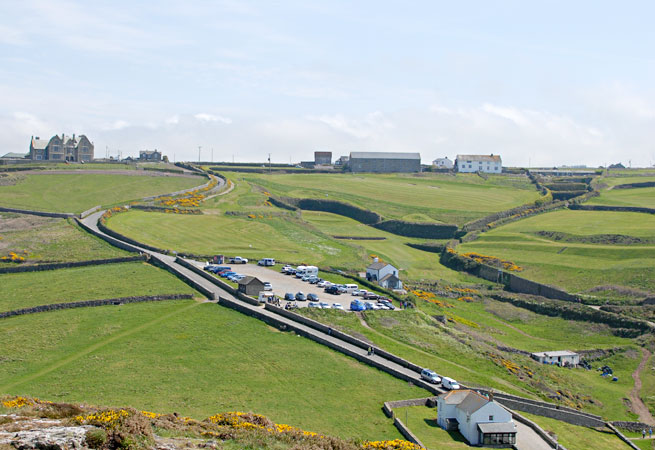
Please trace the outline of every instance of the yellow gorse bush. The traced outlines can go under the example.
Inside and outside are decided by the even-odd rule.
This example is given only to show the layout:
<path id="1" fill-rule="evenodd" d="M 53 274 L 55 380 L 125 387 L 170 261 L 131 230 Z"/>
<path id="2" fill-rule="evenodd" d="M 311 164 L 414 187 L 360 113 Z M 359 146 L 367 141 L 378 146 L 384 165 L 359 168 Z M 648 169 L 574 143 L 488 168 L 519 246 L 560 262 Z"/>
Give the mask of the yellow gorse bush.
<path id="1" fill-rule="evenodd" d="M 522 271 L 523 269 L 511 261 L 501 259 L 497 257 L 479 254 L 474 252 L 468 252 L 461 255 L 479 263 L 488 265 L 493 266 L 501 265 L 505 270 L 512 271 Z"/>
<path id="2" fill-rule="evenodd" d="M 41 400 L 37 398 L 30 398 L 19 396 L 7 399 L 2 401 L 2 406 L 9 408 L 22 408 L 20 407 L 30 406 L 38 404 L 51 404 L 51 402 Z"/>
<path id="3" fill-rule="evenodd" d="M 100 426 L 107 428 L 112 428 L 116 427 L 122 418 L 129 417 L 130 413 L 123 409 L 114 410 L 113 408 L 109 410 L 101 411 L 84 416 L 80 415 L 75 417 L 74 420 L 80 424 L 86 424 Z"/>
<path id="4" fill-rule="evenodd" d="M 422 449 L 422 447 L 414 443 L 405 440 L 399 439 L 394 440 L 380 441 L 367 441 L 362 445 L 362 449 L 367 450 L 418 450 Z"/>

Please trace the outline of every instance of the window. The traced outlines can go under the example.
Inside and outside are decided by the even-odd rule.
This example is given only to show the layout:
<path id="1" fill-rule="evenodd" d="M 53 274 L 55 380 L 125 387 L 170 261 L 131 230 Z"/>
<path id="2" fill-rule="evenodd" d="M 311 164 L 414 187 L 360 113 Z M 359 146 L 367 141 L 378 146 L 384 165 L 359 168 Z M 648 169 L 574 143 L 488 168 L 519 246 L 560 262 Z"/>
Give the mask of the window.
<path id="1" fill-rule="evenodd" d="M 494 420 L 494 416 L 493 415 L 489 415 L 489 421 L 493 421 Z"/>

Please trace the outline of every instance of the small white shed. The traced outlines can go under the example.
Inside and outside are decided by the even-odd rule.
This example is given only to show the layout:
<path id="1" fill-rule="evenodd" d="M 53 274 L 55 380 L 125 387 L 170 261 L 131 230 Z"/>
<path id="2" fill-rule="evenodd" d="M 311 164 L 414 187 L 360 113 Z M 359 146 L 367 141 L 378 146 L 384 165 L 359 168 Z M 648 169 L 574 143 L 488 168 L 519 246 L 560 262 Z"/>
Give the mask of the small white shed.
<path id="1" fill-rule="evenodd" d="M 579 354 L 566 350 L 562 351 L 558 351 L 540 352 L 532 353 L 531 357 L 537 361 L 544 364 L 555 364 L 561 366 L 570 366 L 575 367 L 580 363 L 580 359 Z"/>

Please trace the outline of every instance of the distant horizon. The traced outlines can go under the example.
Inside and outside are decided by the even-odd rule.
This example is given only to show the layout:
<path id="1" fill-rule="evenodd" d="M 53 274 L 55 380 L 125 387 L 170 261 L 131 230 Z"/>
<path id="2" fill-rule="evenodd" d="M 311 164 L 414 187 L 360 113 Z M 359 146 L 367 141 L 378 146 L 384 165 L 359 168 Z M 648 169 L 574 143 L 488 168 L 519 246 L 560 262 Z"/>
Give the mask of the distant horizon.
<path id="1" fill-rule="evenodd" d="M 49 136 L 68 130 L 83 133 L 96 144 L 97 155 L 137 155 L 139 150 L 155 148 L 178 159 L 197 160 L 198 145 L 207 156 L 213 147 L 216 160 L 266 161 L 269 152 L 274 162 L 305 161 L 319 148 L 345 155 L 351 151 L 416 151 L 431 159 L 459 154 L 501 154 L 507 166 L 548 166 L 579 164 L 596 167 L 620 162 L 648 168 L 655 163 L 655 60 L 651 17 L 655 16 L 655 4 L 639 0 L 620 7 L 612 2 L 554 2 L 534 4 L 509 0 L 495 4 L 479 1 L 462 4 L 426 1 L 403 5 L 390 1 L 280 2 L 272 4 L 252 0 L 180 3 L 170 0 L 151 6 L 136 2 L 83 2 L 75 0 L 27 0 L 4 5 L 0 26 L 0 153 L 27 151 L 30 135 Z"/>

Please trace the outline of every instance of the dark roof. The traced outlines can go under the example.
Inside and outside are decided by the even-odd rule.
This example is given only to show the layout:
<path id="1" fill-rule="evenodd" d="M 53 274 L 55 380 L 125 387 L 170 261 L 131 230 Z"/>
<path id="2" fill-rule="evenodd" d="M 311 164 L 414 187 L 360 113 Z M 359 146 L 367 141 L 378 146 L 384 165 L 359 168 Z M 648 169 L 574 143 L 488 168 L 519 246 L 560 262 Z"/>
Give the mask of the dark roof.
<path id="1" fill-rule="evenodd" d="M 501 158 L 500 155 L 496 155 L 490 154 L 492 155 L 457 155 L 457 160 L 478 161 L 480 161 L 501 162 Z"/>
<path id="2" fill-rule="evenodd" d="M 454 390 L 444 394 L 438 396 L 443 399 L 446 404 L 459 404 L 467 396 L 470 391 L 468 390 Z"/>
<path id="3" fill-rule="evenodd" d="M 468 395 L 465 397 L 457 407 L 459 409 L 467 413 L 468 414 L 472 414 L 490 402 L 489 399 L 473 391 L 469 391 Z"/>
<path id="4" fill-rule="evenodd" d="M 265 284 L 257 278 L 252 276 L 247 276 L 238 281 L 238 284 L 243 285 L 248 285 L 254 282 L 258 283 L 262 285 Z"/>
<path id="5" fill-rule="evenodd" d="M 26 154 L 22 153 L 9 152 L 2 156 L 2 158 L 25 158 L 26 156 Z"/>
<path id="6" fill-rule="evenodd" d="M 416 160 L 420 160 L 420 153 L 414 153 L 392 152 L 350 152 L 350 159 L 356 158 L 365 159 L 385 159 L 402 160 L 407 159 Z"/>
<path id="7" fill-rule="evenodd" d="M 388 280 L 392 278 L 393 278 L 398 281 L 400 279 L 391 273 L 389 273 L 379 280 L 379 282 L 384 282 L 382 281 Z"/>
<path id="8" fill-rule="evenodd" d="M 517 429 L 516 425 L 512 422 L 492 422 L 488 423 L 478 423 L 478 427 L 481 432 L 486 434 L 487 433 L 516 433 Z"/>
<path id="9" fill-rule="evenodd" d="M 375 270 L 379 270 L 385 267 L 390 264 L 382 262 L 374 262 L 367 267 L 367 269 Z"/>

